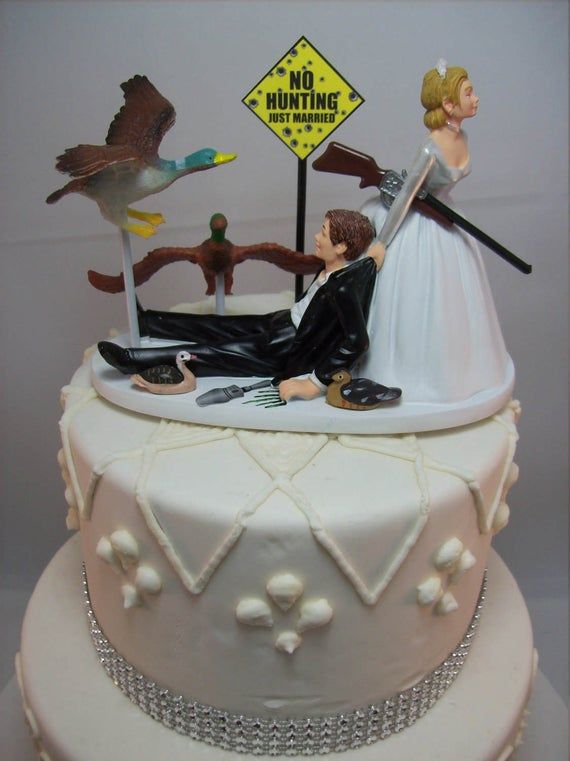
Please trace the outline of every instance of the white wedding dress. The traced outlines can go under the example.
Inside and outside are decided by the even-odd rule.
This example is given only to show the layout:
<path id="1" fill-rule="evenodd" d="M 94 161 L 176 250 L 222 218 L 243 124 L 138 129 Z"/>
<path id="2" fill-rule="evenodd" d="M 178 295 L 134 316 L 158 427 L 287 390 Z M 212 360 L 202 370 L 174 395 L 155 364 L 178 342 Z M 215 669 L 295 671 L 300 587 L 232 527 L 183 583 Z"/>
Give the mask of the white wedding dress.
<path id="1" fill-rule="evenodd" d="M 369 315 L 370 348 L 358 365 L 358 374 L 389 386 L 402 387 L 402 402 L 423 402 L 442 405 L 461 402 L 477 395 L 504 397 L 513 381 L 514 370 L 505 346 L 481 255 L 474 240 L 455 225 L 450 230 L 412 209 L 407 213 L 411 200 L 422 185 L 447 205 L 452 205 L 449 194 L 456 183 L 470 172 L 469 164 L 460 168 L 449 168 L 434 140 L 428 137 L 422 146 L 401 190 L 388 212 L 378 195 L 367 202 L 361 210 L 374 224 L 380 240 L 388 245 L 384 264 L 378 275 Z"/>

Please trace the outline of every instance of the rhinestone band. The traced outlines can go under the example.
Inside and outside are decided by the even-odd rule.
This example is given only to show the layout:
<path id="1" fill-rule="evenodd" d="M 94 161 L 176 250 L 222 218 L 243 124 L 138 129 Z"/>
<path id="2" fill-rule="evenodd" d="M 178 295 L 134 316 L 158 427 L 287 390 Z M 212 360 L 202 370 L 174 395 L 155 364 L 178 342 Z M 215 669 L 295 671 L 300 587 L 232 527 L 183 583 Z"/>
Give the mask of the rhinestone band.
<path id="1" fill-rule="evenodd" d="M 91 605 L 86 574 L 83 566 L 83 588 L 91 637 L 101 663 L 113 681 L 131 701 L 153 718 L 183 735 L 227 750 L 258 755 L 311 755 L 345 751 L 374 743 L 404 729 L 426 713 L 443 694 L 456 678 L 470 649 L 479 621 L 487 587 L 485 574 L 474 614 L 462 641 L 441 665 L 412 687 L 390 698 L 375 704 L 343 714 L 285 719 L 273 719 L 235 714 L 190 700 L 158 685 L 141 674 L 116 651 L 101 631 Z"/>

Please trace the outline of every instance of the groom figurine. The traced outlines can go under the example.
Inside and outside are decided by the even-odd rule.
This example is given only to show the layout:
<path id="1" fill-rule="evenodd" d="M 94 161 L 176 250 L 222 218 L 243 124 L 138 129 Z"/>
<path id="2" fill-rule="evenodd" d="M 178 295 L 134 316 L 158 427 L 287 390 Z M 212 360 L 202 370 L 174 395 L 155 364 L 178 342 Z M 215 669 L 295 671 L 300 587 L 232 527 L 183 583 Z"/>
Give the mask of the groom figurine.
<path id="1" fill-rule="evenodd" d="M 368 348 L 367 317 L 375 279 L 375 269 L 381 266 L 384 250 L 381 245 L 371 247 L 370 255 L 356 261 L 368 248 L 374 237 L 374 230 L 369 220 L 358 212 L 336 209 L 326 213 L 321 229 L 315 236 L 315 254 L 325 265 L 303 296 L 292 308 L 263 315 L 222 316 L 139 310 L 140 333 L 152 337 L 191 342 L 166 347 L 126 349 L 107 341 L 97 344 L 101 355 L 112 366 L 125 374 L 136 373 L 160 364 L 174 364 L 177 353 L 185 349 L 194 356 L 186 364 L 197 377 L 212 376 L 273 376 L 273 385 L 278 385 L 281 398 L 287 401 L 293 397 L 309 400 L 323 393 L 336 371 L 350 368 Z"/>

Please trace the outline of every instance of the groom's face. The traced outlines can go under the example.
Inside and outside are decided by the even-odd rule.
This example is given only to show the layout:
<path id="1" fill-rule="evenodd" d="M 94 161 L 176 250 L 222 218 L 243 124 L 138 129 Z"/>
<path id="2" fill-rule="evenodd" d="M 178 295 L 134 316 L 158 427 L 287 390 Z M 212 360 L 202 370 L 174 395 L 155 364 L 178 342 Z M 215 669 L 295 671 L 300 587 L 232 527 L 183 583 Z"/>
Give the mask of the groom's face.
<path id="1" fill-rule="evenodd" d="M 342 253 L 344 246 L 343 244 L 333 244 L 330 237 L 330 223 L 328 218 L 325 218 L 320 230 L 315 236 L 315 255 L 327 264 L 336 262 L 338 258 Z"/>

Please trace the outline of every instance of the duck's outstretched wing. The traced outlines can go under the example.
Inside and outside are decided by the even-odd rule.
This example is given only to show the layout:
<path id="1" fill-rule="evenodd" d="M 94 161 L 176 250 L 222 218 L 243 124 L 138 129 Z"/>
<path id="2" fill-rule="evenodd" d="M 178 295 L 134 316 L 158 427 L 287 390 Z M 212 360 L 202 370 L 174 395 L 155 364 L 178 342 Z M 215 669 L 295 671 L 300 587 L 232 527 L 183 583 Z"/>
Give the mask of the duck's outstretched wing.
<path id="1" fill-rule="evenodd" d="M 144 75 L 136 75 L 120 85 L 124 93 L 125 103 L 113 119 L 107 135 L 106 142 L 108 146 L 129 145 L 136 147 L 143 157 L 149 157 L 156 156 L 161 141 L 164 135 L 175 122 L 175 110 L 172 104 L 164 97 L 160 93 Z"/>
<path id="2" fill-rule="evenodd" d="M 248 259 L 267 261 L 290 273 L 303 275 L 316 274 L 322 267 L 322 261 L 315 256 L 297 252 L 275 243 L 262 243 L 248 246 L 232 246 L 231 251 L 231 264 L 224 270 L 231 273 L 234 266 Z M 198 247 L 163 247 L 152 250 L 141 260 L 133 265 L 134 284 L 138 286 L 146 282 L 161 268 L 173 262 L 186 261 L 200 265 L 208 279 L 207 266 L 202 263 L 200 257 L 209 241 L 205 241 Z M 124 278 L 122 273 L 115 276 L 88 270 L 88 279 L 91 285 L 102 292 L 115 293 L 124 291 Z"/>
<path id="3" fill-rule="evenodd" d="M 314 255 L 297 252 L 275 243 L 261 243 L 247 246 L 234 246 L 231 253 L 233 263 L 238 264 L 249 259 L 266 261 L 290 273 L 302 275 L 316 274 L 322 267 L 322 261 Z"/>
<path id="4" fill-rule="evenodd" d="M 87 181 L 87 178 L 78 178 L 70 181 L 63 187 L 51 193 L 46 199 L 46 203 L 51 204 L 55 203 L 66 195 L 74 192 L 81 193 L 83 190 Z"/>
<path id="5" fill-rule="evenodd" d="M 72 177 L 87 177 L 109 166 L 120 162 L 132 160 L 140 160 L 140 155 L 135 146 L 127 145 L 108 145 L 102 146 L 81 144 L 72 148 L 66 149 L 64 153 L 57 157 L 56 167 L 60 172 L 68 174 Z"/>
<path id="6" fill-rule="evenodd" d="M 201 247 L 163 247 L 152 250 L 141 260 L 133 265 L 134 284 L 137 286 L 146 282 L 161 268 L 171 263 L 179 261 L 187 261 L 198 264 Z M 89 269 L 88 276 L 89 283 L 101 292 L 116 293 L 124 291 L 124 278 L 122 273 L 116 276 L 103 274 Z"/>

